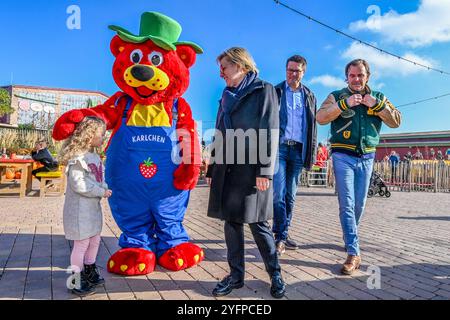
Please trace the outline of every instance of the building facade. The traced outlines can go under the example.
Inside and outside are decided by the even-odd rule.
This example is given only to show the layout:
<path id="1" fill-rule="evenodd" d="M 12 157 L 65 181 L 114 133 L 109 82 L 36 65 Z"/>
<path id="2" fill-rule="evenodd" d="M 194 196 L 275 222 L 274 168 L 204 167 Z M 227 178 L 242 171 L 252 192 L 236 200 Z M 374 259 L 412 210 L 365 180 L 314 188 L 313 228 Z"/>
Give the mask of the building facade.
<path id="1" fill-rule="evenodd" d="M 8 127 L 17 127 L 20 125 L 26 125 L 36 129 L 47 129 L 51 128 L 58 117 L 67 111 L 74 109 L 86 108 L 101 104 L 108 99 L 108 96 L 98 91 L 90 91 L 70 89 L 53 88 L 16 85 L 0 87 L 10 92 L 11 100 L 11 107 L 15 111 L 11 114 L 0 117 L 0 125 Z"/>
<path id="2" fill-rule="evenodd" d="M 382 134 L 380 137 L 380 143 L 377 148 L 376 156 L 376 160 L 383 160 L 384 157 L 390 155 L 392 150 L 399 154 L 401 160 L 409 151 L 413 155 L 422 155 L 423 160 L 429 160 L 433 158 L 433 154 L 437 155 L 440 150 L 446 160 L 450 158 L 450 131 L 432 131 L 430 132 L 420 132 L 388 134 Z"/>

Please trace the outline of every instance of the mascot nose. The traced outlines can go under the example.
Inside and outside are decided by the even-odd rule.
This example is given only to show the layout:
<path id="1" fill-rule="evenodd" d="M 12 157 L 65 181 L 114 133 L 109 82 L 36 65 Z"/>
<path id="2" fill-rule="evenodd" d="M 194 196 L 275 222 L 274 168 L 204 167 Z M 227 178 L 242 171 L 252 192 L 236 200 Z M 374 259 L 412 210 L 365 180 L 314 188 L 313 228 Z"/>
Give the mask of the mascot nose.
<path id="1" fill-rule="evenodd" d="M 148 81 L 154 77 L 154 72 L 150 67 L 142 65 L 136 65 L 131 69 L 131 73 L 134 78 L 140 81 L 144 82 Z"/>

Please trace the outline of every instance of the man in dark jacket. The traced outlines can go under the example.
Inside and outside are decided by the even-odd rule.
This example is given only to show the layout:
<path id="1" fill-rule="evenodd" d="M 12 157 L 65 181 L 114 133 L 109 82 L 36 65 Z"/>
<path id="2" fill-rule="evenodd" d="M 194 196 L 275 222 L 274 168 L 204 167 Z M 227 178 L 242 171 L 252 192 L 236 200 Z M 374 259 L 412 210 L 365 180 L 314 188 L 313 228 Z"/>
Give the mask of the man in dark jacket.
<path id="1" fill-rule="evenodd" d="M 35 175 L 40 172 L 48 172 L 56 170 L 58 167 L 57 161 L 53 158 L 48 149 L 46 140 L 40 140 L 36 142 L 35 147 L 31 154 L 33 160 L 40 162 L 43 166 L 43 167 L 36 169 L 32 171 L 32 175 L 36 177 L 39 181 L 41 179 Z"/>
<path id="2" fill-rule="evenodd" d="M 274 177 L 274 210 L 273 231 L 276 242 L 278 255 L 284 254 L 285 249 L 294 249 L 298 247 L 297 243 L 288 236 L 288 229 L 292 219 L 292 215 L 299 178 L 303 168 L 310 170 L 315 161 L 316 153 L 317 129 L 315 118 L 316 112 L 316 99 L 312 91 L 301 83 L 307 64 L 306 59 L 298 55 L 294 55 L 287 60 L 286 67 L 286 80 L 275 87 L 280 101 L 280 141 L 278 157 L 278 169 Z"/>

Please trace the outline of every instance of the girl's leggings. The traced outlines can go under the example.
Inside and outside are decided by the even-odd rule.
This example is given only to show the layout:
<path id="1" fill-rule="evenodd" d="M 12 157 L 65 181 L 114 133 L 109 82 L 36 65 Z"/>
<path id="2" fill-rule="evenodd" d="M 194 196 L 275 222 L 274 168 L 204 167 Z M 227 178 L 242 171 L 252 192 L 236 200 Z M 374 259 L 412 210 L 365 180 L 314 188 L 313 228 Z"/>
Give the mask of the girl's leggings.
<path id="1" fill-rule="evenodd" d="M 101 238 L 99 234 L 95 236 L 87 239 L 81 240 L 75 240 L 71 255 L 71 264 L 73 272 L 80 272 L 83 270 L 84 264 L 90 265 L 95 263 L 100 243 Z"/>

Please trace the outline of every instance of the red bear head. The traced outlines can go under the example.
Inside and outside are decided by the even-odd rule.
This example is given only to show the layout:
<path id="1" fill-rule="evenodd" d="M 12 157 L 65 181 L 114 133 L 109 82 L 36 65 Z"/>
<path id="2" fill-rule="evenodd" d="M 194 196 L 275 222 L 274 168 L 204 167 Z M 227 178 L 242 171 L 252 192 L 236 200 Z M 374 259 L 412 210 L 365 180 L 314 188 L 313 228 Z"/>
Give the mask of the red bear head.
<path id="1" fill-rule="evenodd" d="M 176 46 L 176 50 L 166 50 L 158 46 L 151 40 L 141 43 L 133 43 L 122 40 L 119 36 L 115 36 L 112 40 L 110 46 L 112 53 L 116 58 L 113 68 L 113 76 L 116 83 L 121 89 L 139 103 L 148 105 L 163 101 L 167 101 L 174 98 L 179 97 L 187 90 L 189 83 L 189 68 L 195 63 L 196 53 L 192 47 L 188 45 L 180 45 Z"/>
<path id="2" fill-rule="evenodd" d="M 182 42 L 178 41 L 182 29 L 178 22 L 169 17 L 157 12 L 144 12 L 141 17 L 140 30 L 138 36 L 118 26 L 110 26 L 111 29 L 117 32 L 117 36 L 112 39 L 110 47 L 113 54 L 116 58 L 113 68 L 113 76 L 118 86 L 136 101 L 142 104 L 150 105 L 158 102 L 167 101 L 181 96 L 187 89 L 189 82 L 189 68 L 195 63 L 196 53 L 202 53 L 202 49 L 196 44 L 192 42 Z"/>

